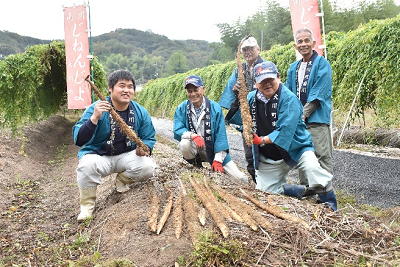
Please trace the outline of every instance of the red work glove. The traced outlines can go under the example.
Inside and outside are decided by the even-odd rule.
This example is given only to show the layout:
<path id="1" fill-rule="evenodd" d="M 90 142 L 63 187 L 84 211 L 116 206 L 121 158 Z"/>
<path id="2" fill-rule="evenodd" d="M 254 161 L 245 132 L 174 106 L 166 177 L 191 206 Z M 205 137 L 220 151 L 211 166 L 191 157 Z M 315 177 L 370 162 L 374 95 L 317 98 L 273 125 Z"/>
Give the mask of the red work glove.
<path id="1" fill-rule="evenodd" d="M 217 172 L 225 173 L 224 172 L 224 168 L 223 170 L 222 163 L 218 161 L 216 161 L 214 160 L 211 167 L 212 171 Z"/>
<path id="2" fill-rule="evenodd" d="M 233 93 L 236 95 L 234 96 L 238 96 L 240 89 L 240 83 L 241 82 L 237 81 L 233 88 Z"/>
<path id="3" fill-rule="evenodd" d="M 205 143 L 203 139 L 200 135 L 196 135 L 193 137 L 191 137 L 192 139 L 196 144 L 199 149 L 203 149 L 205 145 Z"/>
<path id="4" fill-rule="evenodd" d="M 254 132 L 253 140 L 253 144 L 260 145 L 262 142 L 262 137 L 260 137 L 256 134 Z"/>

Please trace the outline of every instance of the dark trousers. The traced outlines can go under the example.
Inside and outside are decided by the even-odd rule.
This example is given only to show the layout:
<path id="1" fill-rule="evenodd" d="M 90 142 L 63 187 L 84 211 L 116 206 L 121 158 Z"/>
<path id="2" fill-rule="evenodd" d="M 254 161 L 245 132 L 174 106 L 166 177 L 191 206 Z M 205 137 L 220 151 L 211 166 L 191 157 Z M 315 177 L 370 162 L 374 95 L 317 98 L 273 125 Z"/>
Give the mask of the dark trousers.
<path id="1" fill-rule="evenodd" d="M 253 158 L 252 147 L 247 145 L 247 144 L 243 135 L 242 133 L 242 139 L 245 156 L 247 164 L 247 170 L 248 172 L 251 176 L 253 181 L 256 182 L 255 175 L 254 161 Z"/>

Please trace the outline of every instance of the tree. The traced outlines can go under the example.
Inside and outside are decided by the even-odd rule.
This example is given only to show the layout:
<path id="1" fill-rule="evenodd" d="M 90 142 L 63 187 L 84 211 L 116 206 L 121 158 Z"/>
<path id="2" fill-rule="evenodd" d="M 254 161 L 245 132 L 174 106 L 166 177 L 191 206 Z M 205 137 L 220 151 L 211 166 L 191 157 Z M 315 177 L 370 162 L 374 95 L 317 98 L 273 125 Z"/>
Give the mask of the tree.
<path id="1" fill-rule="evenodd" d="M 273 45 L 280 44 L 287 44 L 293 40 L 293 35 L 292 30 L 290 13 L 288 9 L 283 7 L 277 2 L 274 0 L 267 0 L 266 3 L 264 12 L 260 12 L 260 14 L 257 19 L 259 22 L 254 25 L 254 28 L 258 30 L 259 33 L 255 36 L 260 36 L 258 39 L 261 43 L 261 31 L 263 31 L 263 49 L 269 50 Z"/>
<path id="2" fill-rule="evenodd" d="M 240 17 L 232 26 L 226 23 L 217 24 L 217 28 L 218 27 L 221 34 L 221 40 L 223 43 L 226 49 L 230 50 L 230 53 L 231 51 L 233 57 L 231 58 L 232 60 L 235 56 L 237 51 L 237 47 L 241 39 L 247 34 L 245 34 L 244 25 L 241 24 Z"/>
<path id="3" fill-rule="evenodd" d="M 247 35 L 250 34 L 257 39 L 262 50 L 269 50 L 273 45 L 280 44 L 284 45 L 293 41 L 293 33 L 289 8 L 281 6 L 280 2 L 273 0 L 265 0 L 263 7 L 255 14 L 249 18 L 243 23 L 238 19 L 231 25 L 225 23 L 217 24 L 221 35 L 221 40 L 223 44 L 220 49 L 228 50 L 232 52 L 231 61 L 235 57 L 238 45 L 241 39 Z M 324 13 L 325 33 L 333 31 L 340 32 L 347 32 L 351 30 L 355 30 L 360 24 L 364 24 L 374 19 L 382 19 L 395 17 L 400 11 L 400 7 L 395 4 L 394 0 L 378 0 L 372 3 L 359 0 L 357 4 L 347 10 L 338 5 L 336 0 L 319 0 L 323 2 L 323 10 L 319 11 Z M 218 50 L 213 54 L 218 56 Z"/>
<path id="4" fill-rule="evenodd" d="M 166 66 L 166 70 L 165 77 L 178 73 L 183 73 L 189 70 L 187 59 L 182 50 L 179 50 L 172 54 L 170 58 L 168 60 Z"/>

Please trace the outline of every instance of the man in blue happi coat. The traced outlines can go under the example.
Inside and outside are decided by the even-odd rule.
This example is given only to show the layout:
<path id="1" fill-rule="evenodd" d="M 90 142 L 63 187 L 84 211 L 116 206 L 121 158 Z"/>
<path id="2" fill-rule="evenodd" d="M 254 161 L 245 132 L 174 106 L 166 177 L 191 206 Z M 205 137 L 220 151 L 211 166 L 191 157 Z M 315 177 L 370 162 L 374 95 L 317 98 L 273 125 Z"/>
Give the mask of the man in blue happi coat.
<path id="1" fill-rule="evenodd" d="M 118 70 L 113 72 L 107 77 L 109 96 L 105 101 L 98 100 L 87 108 L 80 119 L 73 127 L 72 133 L 75 144 L 81 148 L 78 153 L 79 163 L 77 169 L 77 179 L 80 195 L 80 206 L 81 210 L 77 219 L 79 223 L 91 217 L 95 206 L 97 186 L 102 183 L 102 178 L 116 173 L 116 190 L 121 193 L 130 189 L 128 184 L 145 181 L 154 175 L 155 163 L 150 156 L 155 143 L 155 130 L 150 116 L 146 109 L 132 100 L 136 88 L 134 76 L 128 70 Z M 120 128 L 116 120 L 112 117 L 110 111 L 112 107 L 149 149 L 150 153 L 130 140 Z"/>
<path id="2" fill-rule="evenodd" d="M 333 176 L 321 167 L 315 155 L 310 133 L 306 130 L 306 126 L 303 120 L 303 109 L 299 99 L 281 83 L 278 70 L 274 63 L 268 61 L 255 65 L 254 72 L 255 82 L 257 90 L 249 93 L 248 100 L 252 122 L 252 130 L 254 134 L 253 143 L 253 154 L 256 173 L 257 189 L 276 194 L 281 194 L 301 198 L 311 190 L 319 196 L 320 202 L 324 203 L 333 210 L 337 210 L 337 203 L 333 188 L 327 188 Z M 308 180 L 309 188 L 303 187 L 287 183 L 288 173 L 291 168 L 296 168 Z M 232 121 L 232 123 L 242 123 L 239 121 Z"/>
<path id="3" fill-rule="evenodd" d="M 244 181 L 248 180 L 247 176 L 237 168 L 236 164 L 232 160 L 230 155 L 223 112 L 219 104 L 211 100 L 204 96 L 205 88 L 203 81 L 199 76 L 191 75 L 185 79 L 185 87 L 188 99 L 184 101 L 177 107 L 174 117 L 174 138 L 179 141 L 178 147 L 185 160 L 197 167 L 202 167 L 202 162 L 209 162 L 213 171 L 224 173 L 225 172 L 236 178 Z"/>
<path id="4" fill-rule="evenodd" d="M 331 123 L 331 108 L 332 86 L 332 70 L 329 62 L 323 56 L 319 56 L 314 49 L 316 42 L 312 31 L 306 28 L 302 28 L 296 31 L 294 47 L 303 58 L 291 64 L 289 68 L 285 85 L 299 98 L 303 106 L 303 118 L 306 124 L 306 128 L 310 132 L 314 146 L 315 153 L 322 167 L 333 175 L 333 149 L 330 125 Z M 299 172 L 300 184 L 307 186 L 307 179 Z M 326 188 L 332 188 L 332 182 Z"/>

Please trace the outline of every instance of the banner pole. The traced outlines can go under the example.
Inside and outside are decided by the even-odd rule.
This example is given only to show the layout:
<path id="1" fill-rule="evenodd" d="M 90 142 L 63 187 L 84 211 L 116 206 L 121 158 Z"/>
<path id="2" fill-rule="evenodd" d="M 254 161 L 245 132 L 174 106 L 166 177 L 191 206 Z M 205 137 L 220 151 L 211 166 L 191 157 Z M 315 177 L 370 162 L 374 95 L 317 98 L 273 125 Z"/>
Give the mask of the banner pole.
<path id="1" fill-rule="evenodd" d="M 89 17 L 88 15 L 89 23 L 89 45 L 90 55 L 92 56 L 90 60 L 91 75 L 91 79 L 93 83 L 94 82 L 94 78 L 93 63 L 93 50 L 92 41 L 91 28 L 91 24 L 90 7 L 90 1 L 88 0 L 88 9 Z M 95 101 L 94 92 L 92 88 L 92 103 L 96 102 Z"/>
<path id="2" fill-rule="evenodd" d="M 321 5 L 321 19 L 322 25 L 323 39 L 323 43 L 322 47 L 324 50 L 325 58 L 328 59 L 327 55 L 327 51 L 326 47 L 327 48 L 326 44 L 325 35 L 324 18 L 323 4 L 323 0 L 320 1 Z"/>

